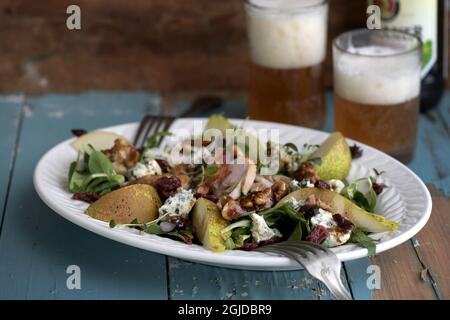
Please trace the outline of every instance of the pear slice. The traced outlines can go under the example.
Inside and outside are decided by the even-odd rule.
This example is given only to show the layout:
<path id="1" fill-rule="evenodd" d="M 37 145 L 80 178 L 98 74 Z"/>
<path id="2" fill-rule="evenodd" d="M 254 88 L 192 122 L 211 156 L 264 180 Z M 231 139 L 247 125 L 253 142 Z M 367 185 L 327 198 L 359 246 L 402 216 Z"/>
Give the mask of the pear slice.
<path id="1" fill-rule="evenodd" d="M 118 189 L 105 195 L 89 206 L 86 212 L 89 216 L 102 221 L 109 222 L 112 220 L 119 224 L 127 224 L 136 219 L 140 223 L 146 223 L 155 220 L 159 215 L 158 210 L 161 205 L 161 201 L 155 188 L 149 185 L 141 184 L 136 184 Z"/>
<path id="2" fill-rule="evenodd" d="M 367 232 L 382 232 L 395 230 L 399 227 L 397 223 L 388 219 L 382 215 L 368 212 L 359 207 L 348 199 L 339 194 L 326 189 L 310 188 L 304 188 L 293 192 L 284 197 L 277 205 L 278 206 L 282 203 L 286 202 L 293 197 L 297 200 L 303 200 L 313 194 L 322 201 L 331 206 L 333 213 L 338 213 L 343 215 L 351 221 L 357 227 Z"/>
<path id="3" fill-rule="evenodd" d="M 343 179 L 348 175 L 352 161 L 350 149 L 343 135 L 339 132 L 333 132 L 328 137 L 310 157 L 311 158 L 321 158 L 321 163 L 315 166 L 316 171 L 320 178 L 321 179 L 327 181 L 333 179 Z"/>
<path id="4" fill-rule="evenodd" d="M 80 152 L 84 152 L 86 145 L 92 145 L 95 150 L 103 150 L 112 148 L 116 139 L 123 139 L 129 141 L 121 135 L 111 132 L 105 131 L 94 131 L 81 136 L 70 144 L 75 150 Z"/>
<path id="5" fill-rule="evenodd" d="M 215 252 L 223 252 L 225 249 L 225 242 L 231 235 L 231 231 L 221 233 L 221 230 L 228 226 L 230 223 L 222 217 L 219 209 L 216 204 L 209 200 L 204 198 L 201 198 L 197 200 L 192 212 L 192 219 L 193 231 L 195 235 L 203 245 L 205 247 Z"/>
<path id="6" fill-rule="evenodd" d="M 236 127 L 235 125 L 230 122 L 227 118 L 222 115 L 218 114 L 214 114 L 209 117 L 206 125 L 206 129 L 217 129 L 221 131 L 223 136 L 225 137 L 226 135 L 226 130 L 229 129 L 235 129 Z"/>

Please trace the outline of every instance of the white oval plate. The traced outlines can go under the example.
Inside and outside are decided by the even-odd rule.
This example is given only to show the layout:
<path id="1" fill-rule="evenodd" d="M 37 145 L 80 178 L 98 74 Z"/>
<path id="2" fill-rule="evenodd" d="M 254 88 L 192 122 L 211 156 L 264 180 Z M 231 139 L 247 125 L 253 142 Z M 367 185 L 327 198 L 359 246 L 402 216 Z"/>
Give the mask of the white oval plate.
<path id="1" fill-rule="evenodd" d="M 142 249 L 195 262 L 231 268 L 253 270 L 287 270 L 302 269 L 297 263 L 283 256 L 268 255 L 263 253 L 234 250 L 221 253 L 214 253 L 198 245 L 189 245 L 173 240 L 149 234 L 143 234 L 132 228 L 119 228 L 111 229 L 107 223 L 93 219 L 84 213 L 88 204 L 70 199 L 72 195 L 67 190 L 67 177 L 70 163 L 76 158 L 76 153 L 69 144 L 74 140 L 70 139 L 55 146 L 42 157 L 35 169 L 34 180 L 35 189 L 43 201 L 52 209 L 66 219 L 86 229 L 108 238 Z M 373 234 L 374 238 L 379 239 L 377 246 L 377 254 L 407 241 L 423 228 L 431 214 L 431 197 L 425 185 L 410 169 L 391 157 L 369 146 L 358 143 L 364 150 L 363 156 L 353 161 L 352 168 L 348 177 L 349 181 L 370 175 L 373 169 L 386 172 L 380 177 L 389 187 L 381 194 L 375 211 L 384 213 L 386 217 L 399 223 L 399 229 L 393 232 Z M 258 121 L 245 121 L 245 128 L 259 129 L 276 128 L 280 130 L 280 139 L 282 143 L 295 142 L 300 148 L 306 142 L 312 144 L 319 144 L 327 137 L 327 133 L 315 130 L 283 124 Z M 351 243 L 332 249 L 342 262 L 367 256 L 367 250 Z M 112 131 L 131 139 L 137 130 L 138 123 L 132 123 L 101 129 L 105 131 Z M 205 119 L 195 118 L 177 119 L 170 130 L 183 129 L 193 130 L 194 120 L 205 122 Z M 244 120 L 232 119 L 233 123 L 240 124 Z M 349 144 L 356 142 L 348 139 Z"/>

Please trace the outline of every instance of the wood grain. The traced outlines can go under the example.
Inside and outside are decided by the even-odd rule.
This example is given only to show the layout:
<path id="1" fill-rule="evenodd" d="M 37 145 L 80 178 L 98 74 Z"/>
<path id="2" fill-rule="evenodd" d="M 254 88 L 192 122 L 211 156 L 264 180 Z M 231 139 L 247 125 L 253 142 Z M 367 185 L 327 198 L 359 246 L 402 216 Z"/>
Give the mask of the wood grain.
<path id="1" fill-rule="evenodd" d="M 170 299 L 176 300 L 181 299 L 236 300 L 262 299 L 275 300 L 294 299 L 307 300 L 332 299 L 329 291 L 319 285 L 319 282 L 304 271 L 278 272 L 267 272 L 236 270 L 207 266 L 195 263 L 192 263 L 173 258 L 169 258 L 169 268 L 168 275 L 170 280 L 169 284 L 170 290 Z"/>
<path id="2" fill-rule="evenodd" d="M 450 198 L 446 197 L 438 190 L 433 186 L 429 186 L 430 191 L 433 199 L 433 209 L 431 217 L 429 221 L 422 231 L 417 236 L 417 242 L 415 245 L 416 252 L 424 267 L 428 272 L 427 276 L 436 282 L 441 298 L 446 300 L 450 299 L 450 210 Z"/>
<path id="3" fill-rule="evenodd" d="M 449 256 L 450 248 L 450 218 L 449 213 L 450 199 L 445 197 L 433 186 L 429 186 L 433 199 L 433 210 L 429 221 L 422 231 L 416 237 L 417 241 L 409 241 L 400 246 L 379 255 L 371 261 L 381 267 L 382 283 L 381 290 L 374 291 L 374 299 L 435 299 L 439 298 L 450 299 L 450 260 Z M 434 281 L 438 287 L 433 288 Z"/>
<path id="4" fill-rule="evenodd" d="M 421 265 L 417 258 L 416 253 L 410 241 L 381 254 L 372 259 L 373 264 L 379 265 L 381 273 L 381 290 L 373 290 L 373 298 L 387 300 L 400 299 L 416 299 L 420 300 L 425 299 L 429 300 L 436 299 L 435 293 L 428 280 L 421 280 L 421 274 L 423 270 Z"/>
<path id="5" fill-rule="evenodd" d="M 0 122 L 0 150 L 2 150 L 2 154 L 0 158 L 0 236 L 1 234 L 2 224 L 4 211 L 11 178 L 11 169 L 13 165 L 15 152 L 17 136 L 20 130 L 20 122 L 18 121 L 21 111 L 20 107 L 23 102 L 24 96 L 19 96 L 0 97 L 0 109 L 1 113 Z"/>
<path id="6" fill-rule="evenodd" d="M 47 0 L 43 1 L 5 0 L 0 3 L 0 42 L 6 44 L 0 50 L 0 91 L 7 92 L 21 90 L 29 93 L 70 92 L 96 89 L 165 91 L 223 89 L 241 91 L 246 89 L 248 55 L 243 0 L 183 0 L 134 0 L 132 6 L 121 0 L 75 0 Z M 329 40 L 339 33 L 350 28 L 363 26 L 365 19 L 365 1 L 330 0 Z M 82 12 L 82 31 L 69 31 L 65 26 L 66 8 L 69 4 L 78 4 Z M 327 59 L 327 80 L 331 84 L 331 54 Z"/>
<path id="7" fill-rule="evenodd" d="M 72 96 L 50 95 L 42 97 L 27 98 L 26 103 L 20 105 L 23 124 L 21 128 L 17 159 L 15 163 L 9 196 L 3 222 L 3 227 L 0 239 L 0 299 L 167 299 L 166 257 L 117 243 L 96 235 L 73 224 L 57 215 L 41 201 L 34 190 L 32 183 L 34 168 L 38 160 L 46 151 L 57 143 L 71 136 L 70 128 L 83 127 L 89 130 L 108 125 L 139 120 L 144 112 L 148 110 L 148 104 L 154 97 L 148 94 L 140 93 L 129 94 L 123 93 L 87 93 L 82 95 Z M 67 277 L 66 268 L 70 265 L 78 265 L 81 270 L 81 290 L 69 290 L 66 284 Z M 1 109 L 1 120 L 7 114 Z M 9 118 L 12 124 L 16 122 L 18 118 Z"/>

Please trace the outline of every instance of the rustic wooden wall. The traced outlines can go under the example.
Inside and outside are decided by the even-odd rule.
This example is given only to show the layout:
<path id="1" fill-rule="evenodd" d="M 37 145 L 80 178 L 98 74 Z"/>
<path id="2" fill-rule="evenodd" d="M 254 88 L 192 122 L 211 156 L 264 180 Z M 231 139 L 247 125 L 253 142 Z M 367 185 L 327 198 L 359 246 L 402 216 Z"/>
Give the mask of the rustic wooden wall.
<path id="1" fill-rule="evenodd" d="M 247 51 L 244 19 L 243 0 L 74 0 L 70 1 L 62 0 L 1 0 L 0 5 L 0 92 L 25 91 L 30 93 L 59 92 L 76 92 L 90 89 L 135 90 L 156 90 L 164 92 L 206 90 L 245 90 L 247 78 Z M 329 29 L 331 38 L 344 30 L 365 25 L 365 0 L 331 0 Z M 69 31 L 66 27 L 66 9 L 69 4 L 78 4 L 82 11 L 82 31 Z M 328 84 L 331 68 L 329 54 L 328 63 Z"/>

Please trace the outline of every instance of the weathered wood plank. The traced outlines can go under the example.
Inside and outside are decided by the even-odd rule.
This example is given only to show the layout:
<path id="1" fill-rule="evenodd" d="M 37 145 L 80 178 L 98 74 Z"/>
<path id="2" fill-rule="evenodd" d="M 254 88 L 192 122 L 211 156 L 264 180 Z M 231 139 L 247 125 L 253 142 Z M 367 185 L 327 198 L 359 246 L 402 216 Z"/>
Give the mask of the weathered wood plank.
<path id="1" fill-rule="evenodd" d="M 374 259 L 375 263 L 379 264 L 382 272 L 382 290 L 374 292 L 374 299 L 435 299 L 439 296 L 443 296 L 441 286 L 443 287 L 445 294 L 448 294 L 448 270 L 441 270 L 448 260 L 448 217 L 443 215 L 442 211 L 448 213 L 447 199 L 434 193 L 433 198 L 434 208 L 428 225 L 419 233 L 415 239 L 389 251 L 381 254 Z M 445 195 L 450 195 L 450 154 L 448 150 L 450 136 L 446 127 L 445 118 L 440 115 L 447 109 L 448 92 L 438 108 L 419 118 L 419 125 L 416 158 L 408 165 L 415 172 L 428 184 L 430 189 L 439 188 Z M 431 265 L 435 271 L 430 272 L 438 287 L 433 288 L 432 278 L 423 270 L 428 267 L 431 271 Z M 416 246 L 425 241 L 424 247 Z"/>
<path id="2" fill-rule="evenodd" d="M 69 31 L 66 27 L 66 8 L 74 1 L 62 0 L 47 0 L 38 2 L 17 0 L 0 2 L 0 42 L 9 44 L 0 51 L 0 91 L 23 90 L 34 93 L 63 92 L 76 92 L 89 89 L 170 91 L 187 90 L 211 90 L 215 89 L 246 90 L 248 51 L 247 45 L 243 0 L 181 0 L 133 0 L 133 7 L 120 0 L 75 1 L 82 11 L 81 31 Z M 330 4 L 329 40 L 345 30 L 365 26 L 365 1 L 332 0 Z M 328 53 L 326 63 L 327 84 L 331 84 L 331 41 L 328 41 Z M 350 16 L 348 12 L 360 12 Z"/>
<path id="3" fill-rule="evenodd" d="M 129 247 L 109 240 L 82 229 L 63 219 L 44 205 L 36 194 L 31 183 L 34 166 L 41 155 L 56 143 L 70 136 L 70 129 L 74 127 L 83 127 L 89 129 L 131 121 L 139 120 L 146 109 L 151 96 L 147 94 L 94 93 L 73 96 L 53 95 L 29 99 L 28 104 L 24 109 L 26 116 L 23 122 L 17 160 L 4 220 L 4 226 L 0 241 L 0 298 L 79 299 L 167 299 L 165 257 Z M 66 268 L 70 265 L 78 265 L 81 269 L 81 290 L 69 290 L 66 286 Z"/>
<path id="4" fill-rule="evenodd" d="M 217 299 L 227 300 L 268 299 L 272 300 L 283 299 L 325 299 L 330 298 L 329 292 L 320 287 L 317 280 L 313 279 L 306 271 L 280 272 L 268 272 L 235 270 L 216 267 L 212 267 L 180 260 L 169 257 L 170 298 L 175 300 L 180 299 Z"/>
<path id="5" fill-rule="evenodd" d="M 382 253 L 373 258 L 372 262 L 380 267 L 381 277 L 381 290 L 373 290 L 373 298 L 385 300 L 400 299 L 427 299 L 429 300 L 436 299 L 435 293 L 428 280 L 421 280 L 422 266 L 418 260 L 416 253 L 410 241 L 405 243 L 388 251 Z"/>
<path id="6" fill-rule="evenodd" d="M 0 235 L 1 233 L 4 210 L 5 203 L 8 191 L 14 159 L 15 150 L 15 146 L 20 125 L 20 116 L 23 97 L 18 95 L 19 96 L 0 96 L 0 150 L 2 150 L 2 156 L 0 156 Z"/>
<path id="7" fill-rule="evenodd" d="M 423 180 L 428 184 L 433 184 L 438 188 L 443 191 L 446 196 L 450 196 L 450 152 L 448 151 L 450 147 L 450 131 L 447 129 L 450 122 L 450 114 L 447 118 L 443 115 L 449 114 L 450 92 L 447 92 L 444 98 L 436 109 L 425 115 L 421 115 L 419 119 L 419 123 L 417 143 L 417 150 L 415 158 L 408 166 Z"/>
<path id="8" fill-rule="evenodd" d="M 423 269 L 428 271 L 428 277 L 436 283 L 438 292 L 440 293 L 440 298 L 448 300 L 450 297 L 450 211 L 450 198 L 446 197 L 438 190 L 433 186 L 429 186 L 430 191 L 433 199 L 433 211 L 430 220 L 421 232 L 416 237 L 417 241 L 414 244 L 416 252 L 420 260 L 423 265 Z"/>
<path id="9" fill-rule="evenodd" d="M 439 116 L 443 121 L 446 129 L 449 134 L 450 134 L 450 91 L 448 90 L 447 90 L 442 98 L 439 105 L 437 109 L 438 110 L 437 112 Z"/>
<path id="10" fill-rule="evenodd" d="M 371 274 L 368 274 L 368 268 L 371 263 L 368 257 L 356 260 L 344 262 L 345 273 L 348 281 L 348 285 L 351 290 L 353 298 L 356 300 L 372 300 L 372 291 L 368 288 L 367 283 L 368 278 Z"/>

